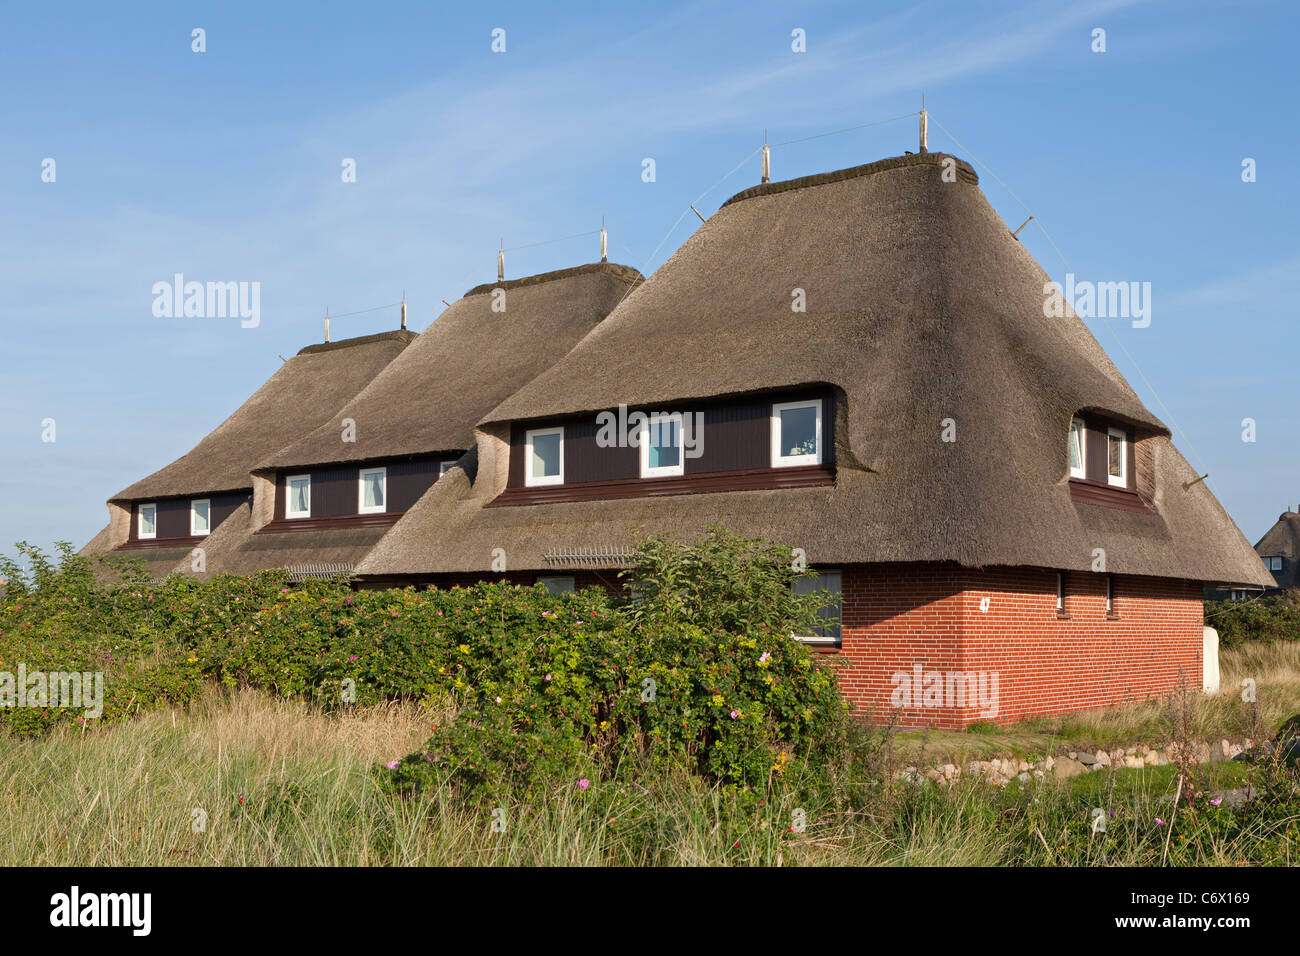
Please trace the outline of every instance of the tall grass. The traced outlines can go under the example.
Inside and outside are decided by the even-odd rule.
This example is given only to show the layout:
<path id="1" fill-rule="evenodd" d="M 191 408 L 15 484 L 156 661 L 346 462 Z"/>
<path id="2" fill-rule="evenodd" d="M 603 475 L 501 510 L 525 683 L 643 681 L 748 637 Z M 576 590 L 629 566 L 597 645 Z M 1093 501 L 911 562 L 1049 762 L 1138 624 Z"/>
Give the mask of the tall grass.
<path id="1" fill-rule="evenodd" d="M 393 704 L 329 714 L 253 692 L 212 691 L 187 710 L 157 711 L 127 723 L 81 730 L 65 726 L 38 740 L 0 735 L 0 864 L 9 865 L 1049 865 L 1068 863 L 1147 864 L 1158 862 L 1161 831 L 1153 820 L 1172 811 L 1173 768 L 1106 772 L 1071 781 L 1048 780 L 1002 790 L 971 781 L 950 788 L 914 787 L 888 779 L 862 798 L 841 787 L 811 799 L 797 779 L 776 781 L 756 808 L 748 795 L 666 771 L 631 771 L 580 789 L 574 781 L 559 781 L 547 798 L 523 804 L 502 800 L 500 832 L 492 828 L 494 806 L 466 803 L 444 784 L 404 798 L 387 793 L 376 765 L 415 749 L 445 713 L 431 713 L 410 704 Z M 1258 848 L 1267 842 L 1288 863 L 1300 818 L 1293 804 L 1237 830 L 1181 822 L 1169 863 L 1214 865 L 1258 860 Z M 1096 805 L 1115 812 L 1105 838 L 1087 836 L 1089 816 Z M 1234 763 L 1206 784 L 1228 784 L 1254 771 Z M 207 814 L 197 833 L 194 810 Z M 799 809 L 807 825 L 794 833 Z"/>

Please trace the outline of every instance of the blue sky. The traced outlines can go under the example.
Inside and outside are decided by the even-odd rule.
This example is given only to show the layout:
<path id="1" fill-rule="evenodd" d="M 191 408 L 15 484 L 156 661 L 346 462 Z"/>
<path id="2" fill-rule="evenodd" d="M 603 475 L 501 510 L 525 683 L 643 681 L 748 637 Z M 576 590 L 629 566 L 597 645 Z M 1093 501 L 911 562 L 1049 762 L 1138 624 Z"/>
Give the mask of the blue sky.
<path id="1" fill-rule="evenodd" d="M 1175 439 L 1253 543 L 1299 495 L 1300 431 L 1294 417 L 1299 256 L 1294 41 L 1300 18 L 1291 4 L 1154 2 L 775 4 L 728 4 L 223 4 L 9 5 L 0 16 L 0 322 L 4 323 L 0 370 L 0 551 L 19 540 L 83 544 L 106 523 L 105 498 L 186 452 L 302 346 L 321 340 L 324 307 L 336 315 L 406 299 L 417 331 L 470 286 L 494 278 L 498 242 L 511 249 L 609 226 L 610 258 L 652 272 L 699 224 L 685 209 L 763 142 L 784 142 L 917 111 L 923 90 L 932 116 L 930 147 L 979 161 L 984 192 L 1013 229 L 1032 211 L 1078 277 L 1152 283 L 1152 325 L 1090 321 L 1094 333 L 1155 414 L 1180 426 Z M 773 148 L 774 180 L 841 168 L 916 149 L 915 118 Z M 154 318 L 152 286 L 180 271 L 189 279 L 260 282 L 262 324 L 245 330 L 236 319 Z M 590 236 L 508 252 L 508 278 L 595 260 L 598 239 Z M 760 177 L 757 155 L 696 203 L 705 215 Z M 397 327 L 396 309 L 336 319 L 334 338 Z M 1054 279 L 1068 269 L 1034 224 L 1020 237 Z M 356 159 L 357 182 L 341 182 L 342 159 Z M 1257 182 L 1242 183 L 1243 158 L 1257 161 Z M 206 53 L 191 51 L 193 28 L 206 30 Z M 1256 419 L 1257 441 L 1243 443 L 1241 421 Z M 506 52 L 492 53 L 492 29 L 505 29 Z M 56 182 L 41 182 L 44 158 L 56 160 Z M 642 182 L 643 158 L 656 160 L 656 182 Z M 806 31 L 806 53 L 791 51 L 793 29 Z M 1106 30 L 1106 53 L 1092 52 L 1094 28 Z M 56 420 L 56 441 L 41 441 L 46 418 Z"/>

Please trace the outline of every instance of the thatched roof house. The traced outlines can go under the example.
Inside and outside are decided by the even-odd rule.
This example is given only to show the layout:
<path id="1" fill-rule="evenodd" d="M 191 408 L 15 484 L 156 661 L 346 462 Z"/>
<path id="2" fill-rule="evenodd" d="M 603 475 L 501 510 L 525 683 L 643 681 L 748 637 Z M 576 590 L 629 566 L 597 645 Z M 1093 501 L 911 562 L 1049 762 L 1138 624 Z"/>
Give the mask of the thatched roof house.
<path id="1" fill-rule="evenodd" d="M 345 404 L 293 442 L 263 457 L 255 466 L 257 492 L 241 531 L 209 547 L 207 572 L 245 573 L 263 567 L 286 567 L 299 574 L 351 569 L 405 511 L 474 443 L 474 425 L 483 414 L 560 358 L 599 323 L 643 278 L 634 268 L 603 262 L 473 288 L 438 317 L 415 342 Z M 305 506 L 292 514 L 293 498 L 305 488 Z"/>
<path id="2" fill-rule="evenodd" d="M 190 553 L 196 545 L 209 546 L 213 536 L 251 497 L 253 482 L 251 471 L 262 459 L 325 421 L 416 339 L 416 334 L 403 329 L 308 346 L 284 363 L 264 385 L 186 455 L 109 498 L 110 522 L 82 551 L 88 554 L 119 550 L 135 553 L 156 574 L 190 567 Z"/>
<path id="3" fill-rule="evenodd" d="M 1271 576 L 1272 580 L 1269 586 L 1281 589 L 1300 587 L 1300 513 L 1287 509 L 1254 547 L 1265 569 Z"/>
<path id="4" fill-rule="evenodd" d="M 413 506 L 357 568 L 374 579 L 439 581 L 444 575 L 491 572 L 499 548 L 514 572 L 615 565 L 638 529 L 688 534 L 713 522 L 802 549 L 811 565 L 832 569 L 848 603 L 834 646 L 862 672 L 862 687 L 883 679 L 863 657 L 882 628 L 951 605 L 956 633 L 998 623 L 1011 634 L 1027 631 L 1022 611 L 1000 620 L 990 609 L 1041 605 L 1052 612 L 1044 640 L 1077 649 L 1105 634 L 1134 641 L 1179 619 L 1154 677 L 1124 674 L 1126 694 L 1167 689 L 1176 672 L 1200 667 L 1199 582 L 1263 583 L 1268 577 L 1234 523 L 1170 442 L 1170 431 L 1143 404 L 1080 319 L 1045 315 L 1046 275 L 985 200 L 973 169 L 957 158 L 923 152 L 825 175 L 754 187 L 732 198 L 649 280 L 568 354 L 481 418 L 475 453 Z M 650 415 L 679 415 L 677 432 L 649 451 L 601 439 L 601 414 L 623 407 Z M 1077 707 L 1103 703 L 1122 692 L 1095 684 L 1093 649 L 1076 660 Z M 891 594 L 911 594 L 891 616 L 851 606 L 847 596 L 887 586 Z M 1062 691 L 1037 685 L 1012 710 L 1033 713 Z M 688 454 L 681 424 L 699 421 L 699 456 Z M 972 594 L 998 592 L 983 605 L 969 618 Z M 1103 623 L 1081 630 L 1085 607 Z M 978 663 L 953 644 L 954 663 Z M 968 723 L 973 710 L 942 717 Z M 906 590 L 936 581 L 934 593 Z"/>

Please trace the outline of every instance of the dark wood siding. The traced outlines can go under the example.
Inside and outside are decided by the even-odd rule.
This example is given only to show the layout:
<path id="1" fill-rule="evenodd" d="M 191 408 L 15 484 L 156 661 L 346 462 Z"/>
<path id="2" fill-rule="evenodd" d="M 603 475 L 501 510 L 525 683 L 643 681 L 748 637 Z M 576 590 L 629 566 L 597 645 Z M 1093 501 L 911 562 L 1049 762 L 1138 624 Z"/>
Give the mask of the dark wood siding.
<path id="1" fill-rule="evenodd" d="M 387 479 L 388 511 L 407 511 L 429 489 L 439 476 L 440 465 L 443 461 L 452 459 L 422 459 L 417 461 L 401 462 L 388 465 Z"/>
<path id="2" fill-rule="evenodd" d="M 306 473 L 311 477 L 310 505 L 312 518 L 327 518 L 359 515 L 359 480 L 361 471 L 376 467 L 387 468 L 386 493 L 386 512 L 403 512 L 411 507 L 438 478 L 442 461 L 456 460 L 444 457 L 411 459 L 394 462 L 376 462 L 352 466 L 339 466 L 281 473 L 277 475 L 275 493 L 275 519 L 286 519 L 287 479 Z"/>
<path id="3" fill-rule="evenodd" d="M 252 498 L 247 491 L 214 495 L 201 496 L 197 499 L 185 498 L 172 498 L 132 503 L 129 541 L 139 541 L 139 509 L 141 504 L 155 504 L 157 508 L 157 539 L 191 538 L 190 508 L 192 500 L 208 499 L 210 503 L 210 526 L 213 531 L 242 504 Z"/>
<path id="4" fill-rule="evenodd" d="M 704 427 L 699 457 L 684 457 L 684 472 L 688 476 L 771 468 L 771 405 L 780 402 L 819 398 L 823 399 L 822 424 L 823 463 L 833 466 L 835 406 L 831 392 L 825 389 L 786 394 L 756 396 L 643 410 L 703 414 Z M 554 423 L 564 425 L 564 485 L 639 479 L 640 463 L 638 447 L 599 447 L 595 441 L 599 430 L 595 413 Z M 550 423 L 513 424 L 507 487 L 525 488 L 526 432 L 535 427 L 550 427 Z"/>

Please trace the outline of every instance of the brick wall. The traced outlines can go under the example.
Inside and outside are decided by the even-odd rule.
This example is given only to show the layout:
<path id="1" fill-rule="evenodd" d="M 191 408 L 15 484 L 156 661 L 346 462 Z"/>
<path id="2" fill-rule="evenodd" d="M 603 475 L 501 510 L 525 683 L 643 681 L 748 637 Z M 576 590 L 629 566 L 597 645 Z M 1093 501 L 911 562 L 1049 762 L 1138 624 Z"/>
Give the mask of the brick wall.
<path id="1" fill-rule="evenodd" d="M 1032 717 L 1145 700 L 1167 694 L 1183 681 L 1201 687 L 1202 620 L 1201 587 L 1197 582 L 1114 575 L 1114 615 L 1106 613 L 1106 575 L 1067 572 L 1064 616 L 1056 611 L 1056 572 L 1037 568 L 964 569 L 951 564 L 846 566 L 843 570 L 843 640 L 838 655 L 842 689 L 859 713 L 882 721 L 897 708 L 900 726 L 963 727 L 984 719 L 1004 724 Z"/>

